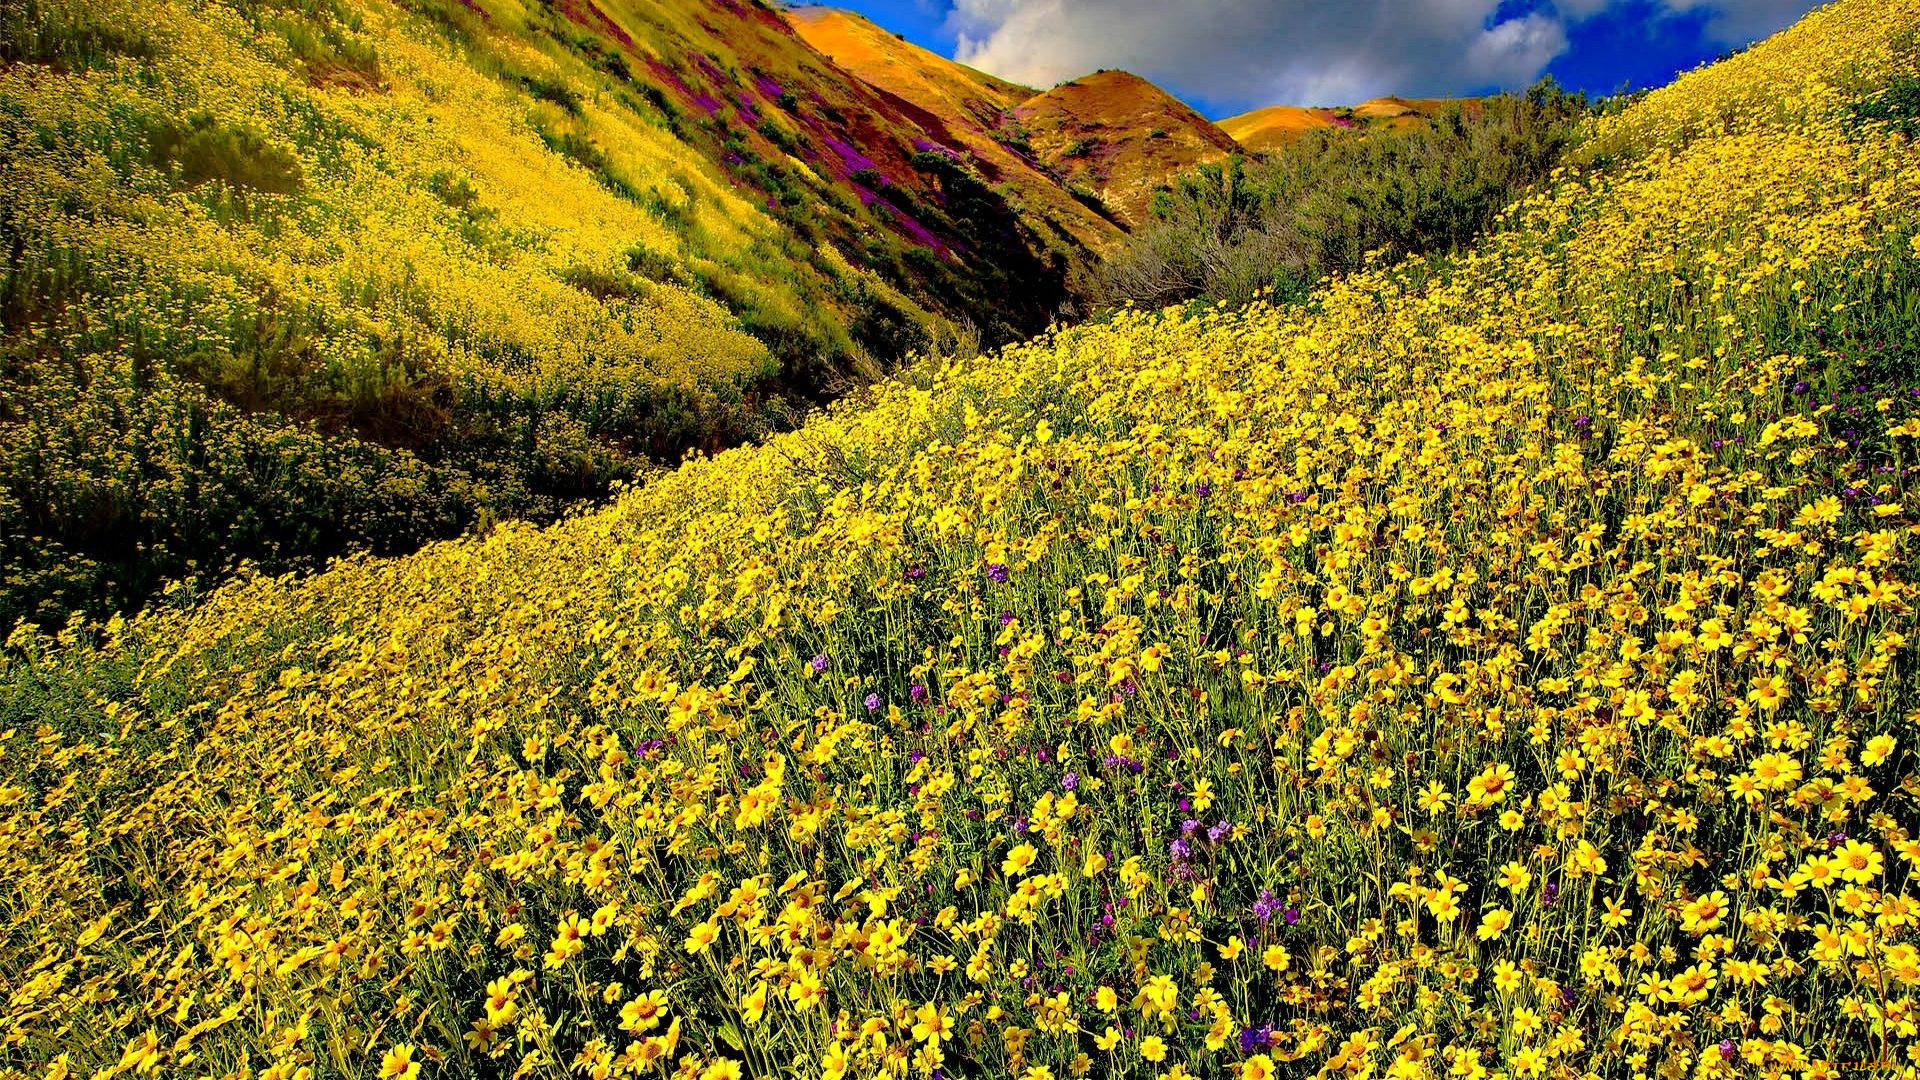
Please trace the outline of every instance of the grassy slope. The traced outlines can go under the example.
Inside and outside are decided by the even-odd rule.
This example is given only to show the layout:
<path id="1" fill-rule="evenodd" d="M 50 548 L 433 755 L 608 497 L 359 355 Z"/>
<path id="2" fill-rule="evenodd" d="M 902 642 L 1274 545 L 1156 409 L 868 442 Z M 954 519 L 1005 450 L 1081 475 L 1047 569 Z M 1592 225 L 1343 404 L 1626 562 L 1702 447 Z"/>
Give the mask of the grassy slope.
<path id="1" fill-rule="evenodd" d="M 1849 0 L 1600 124 L 1579 171 L 1513 209 L 1507 230 L 1468 257 L 1335 283 L 1304 306 L 1201 317 L 1129 314 L 967 363 L 919 369 L 789 436 L 685 466 L 600 513 L 293 579 L 241 582 L 203 605 L 56 641 L 19 634 L 6 660 L 0 1062 L 210 1072 L 308 1063 L 318 1075 L 405 1072 L 408 1054 L 435 1075 L 629 1071 L 665 1057 L 708 1077 L 901 1070 L 943 1016 L 949 1075 L 1065 1075 L 1083 1053 L 1102 1074 L 1357 1072 L 1719 1076 L 1912 1054 L 1914 797 L 1912 512 L 1905 506 L 1920 287 L 1915 145 L 1840 122 L 1849 101 L 1920 65 L 1888 40 L 1920 26 L 1920 5 Z M 1858 885 L 1795 886 L 1838 868 Z"/>
<path id="2" fill-rule="evenodd" d="M 740 5 L 235 0 L 198 6 L 163 0 L 8 5 L 3 136 L 14 150 L 0 167 L 0 237 L 6 241 L 0 459 L 0 624 L 90 603 L 136 601 L 155 580 L 245 557 L 284 563 L 357 545 L 400 551 L 498 515 L 545 517 L 689 449 L 727 445 L 781 420 L 780 398 L 816 398 L 956 331 L 947 316 L 965 314 L 989 340 L 1033 332 L 1054 315 L 1078 241 L 1033 230 L 961 160 L 923 154 L 941 135 L 815 53 L 768 8 Z"/>

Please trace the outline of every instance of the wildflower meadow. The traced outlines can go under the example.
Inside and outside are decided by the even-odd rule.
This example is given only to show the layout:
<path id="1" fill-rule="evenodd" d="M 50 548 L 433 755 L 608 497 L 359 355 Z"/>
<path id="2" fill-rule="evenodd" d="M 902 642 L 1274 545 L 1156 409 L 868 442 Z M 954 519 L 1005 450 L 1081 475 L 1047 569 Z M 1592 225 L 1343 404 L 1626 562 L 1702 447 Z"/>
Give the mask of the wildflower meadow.
<path id="1" fill-rule="evenodd" d="M 965 361 L 927 361 L 762 444 L 700 458 L 549 528 L 513 523 L 396 559 L 349 558 L 314 576 L 252 577 L 107 622 L 15 631 L 0 661 L 0 1069 L 9 1076 L 852 1078 L 1815 1078 L 1920 1072 L 1920 782 L 1914 562 L 1920 519 L 1905 486 L 1920 457 L 1920 153 L 1893 103 L 1920 75 L 1920 1 L 1839 0 L 1779 35 L 1586 125 L 1570 162 L 1508 209 L 1477 248 L 1345 276 L 1293 304 L 1122 312 Z"/>

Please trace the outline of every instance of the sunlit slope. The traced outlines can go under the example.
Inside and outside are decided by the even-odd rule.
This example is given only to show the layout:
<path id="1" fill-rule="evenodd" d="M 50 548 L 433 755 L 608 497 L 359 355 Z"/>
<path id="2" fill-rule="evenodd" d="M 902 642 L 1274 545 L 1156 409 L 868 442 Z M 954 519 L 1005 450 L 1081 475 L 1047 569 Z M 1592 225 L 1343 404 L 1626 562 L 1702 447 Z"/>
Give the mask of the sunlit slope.
<path id="1" fill-rule="evenodd" d="M 1313 107 L 1278 105 L 1260 108 L 1218 121 L 1218 127 L 1247 150 L 1257 153 L 1281 149 L 1295 142 L 1308 132 L 1324 129 L 1363 130 L 1377 125 L 1389 128 L 1413 126 L 1427 122 L 1455 101 L 1451 99 L 1409 99 L 1386 97 L 1367 101 L 1351 107 Z"/>
<path id="2" fill-rule="evenodd" d="M 1339 112 L 1333 108 L 1275 105 L 1257 109 L 1218 121 L 1219 128 L 1248 150 L 1258 152 L 1289 144 L 1308 131 L 1338 126 Z"/>
<path id="3" fill-rule="evenodd" d="M 1920 153 L 1855 107 L 1920 66 L 1890 41 L 1920 27 L 1920 3 L 1845 2 L 1600 124 L 1590 171 L 1565 173 L 1474 254 L 1336 283 L 1302 306 L 1191 318 L 1135 313 L 882 385 L 794 435 L 690 464 L 594 515 L 228 589 L 203 605 L 56 641 L 20 634 L 6 656 L 0 963 L 6 1062 L 35 1076 L 107 1069 L 281 1075 L 643 1075 L 1169 1075 L 1818 1075 L 1817 1061 L 1910 1061 L 1915 957 L 1912 510 Z"/>
<path id="4" fill-rule="evenodd" d="M 1396 96 L 1388 96 L 1369 100 L 1352 107 L 1351 113 L 1359 119 L 1371 121 L 1379 120 L 1416 122 L 1436 114 L 1448 103 L 1449 99 L 1439 98 L 1404 98 Z"/>
<path id="5" fill-rule="evenodd" d="M 860 289 L 859 272 L 789 281 L 755 274 L 766 259 L 786 263 L 782 231 L 679 139 L 572 82 L 574 74 L 548 55 L 503 37 L 499 52 L 463 49 L 431 22 L 384 4 L 180 4 L 159 0 L 12 7 L 0 77 L 0 217 L 8 251 L 0 395 L 0 624 L 97 602 L 135 602 L 155 578 L 215 569 L 229 557 L 281 559 L 357 544 L 401 551 L 494 514 L 550 515 L 571 498 L 604 493 L 652 454 L 668 458 L 755 426 L 741 392 L 776 372 L 774 353 L 710 287 L 743 273 L 760 281 L 756 323 L 823 310 L 813 329 L 850 345 L 830 292 Z M 890 290 L 898 309 L 928 324 L 933 317 Z"/>
<path id="6" fill-rule="evenodd" d="M 1093 193 L 1125 226 L 1137 225 L 1145 219 L 1154 189 L 1182 171 L 1202 163 L 1220 160 L 1239 149 L 1230 137 L 1190 107 L 1145 79 L 1124 71 L 1102 71 L 1064 83 L 1020 105 L 1014 113 L 1035 155 L 1070 185 Z"/>
<path id="7" fill-rule="evenodd" d="M 1015 194 L 1025 218 L 1047 221 L 1093 250 L 1107 248 L 1119 239 L 1119 228 L 1096 206 L 1074 196 L 1021 142 L 1013 110 L 1037 92 L 971 69 L 921 48 L 851 12 L 825 7 L 803 7 L 787 11 L 785 16 L 804 40 L 863 81 L 938 120 L 952 136 L 954 144 L 989 181 Z"/>
<path id="8" fill-rule="evenodd" d="M 790 8 L 782 13 L 805 41 L 868 83 L 939 115 L 966 117 L 988 129 L 1000 122 L 1002 113 L 1038 93 L 1033 89 L 1004 80 L 932 53 L 879 26 L 855 12 L 820 6 Z"/>

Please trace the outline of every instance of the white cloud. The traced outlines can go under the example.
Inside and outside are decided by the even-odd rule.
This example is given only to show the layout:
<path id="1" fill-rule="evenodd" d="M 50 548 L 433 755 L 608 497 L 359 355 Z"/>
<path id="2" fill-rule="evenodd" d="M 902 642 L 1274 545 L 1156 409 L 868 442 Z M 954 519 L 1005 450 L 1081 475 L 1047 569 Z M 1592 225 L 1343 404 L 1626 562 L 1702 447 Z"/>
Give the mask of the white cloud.
<path id="1" fill-rule="evenodd" d="M 1705 27 L 1708 36 L 1718 42 L 1730 45 L 1742 45 L 1769 35 L 1791 24 L 1817 4 L 1807 0 L 1663 0 L 1662 8 L 1674 14 L 1703 8 L 1711 11 Z"/>
<path id="2" fill-rule="evenodd" d="M 1214 100 L 1253 103 L 1346 104 L 1390 93 L 1443 94 L 1492 85 L 1522 85 L 1536 76 L 1566 44 L 1561 26 L 1553 16 L 1537 13 L 1490 24 L 1500 0 L 957 0 L 949 22 L 958 39 L 956 59 L 992 73 L 1044 88 L 1099 68 L 1123 68 Z"/>
<path id="3" fill-rule="evenodd" d="M 1448 95 L 1489 87 L 1520 88 L 1537 78 L 1567 46 L 1568 25 L 1605 14 L 1625 0 L 1552 0 L 1522 14 L 1502 9 L 1501 0 L 954 0 L 947 27 L 957 36 L 956 59 L 998 75 L 1042 88 L 1103 68 L 1122 68 L 1218 104 L 1247 107 L 1272 103 L 1319 105 L 1349 104 L 1385 94 Z M 1782 27 L 1812 5 L 1810 0 L 1658 0 L 1664 11 L 1677 12 L 1703 5 L 1715 9 L 1707 32 L 1722 43 L 1741 43 Z"/>

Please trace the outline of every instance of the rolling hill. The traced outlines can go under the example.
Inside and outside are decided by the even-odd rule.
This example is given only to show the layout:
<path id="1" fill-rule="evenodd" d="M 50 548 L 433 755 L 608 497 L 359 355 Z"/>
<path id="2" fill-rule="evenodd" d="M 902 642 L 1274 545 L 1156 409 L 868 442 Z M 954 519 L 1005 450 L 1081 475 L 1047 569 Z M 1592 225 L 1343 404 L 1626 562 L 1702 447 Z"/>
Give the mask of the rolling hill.
<path id="1" fill-rule="evenodd" d="M 0 1063 L 26 1075 L 378 1076 L 990 1077 L 1825 1077 L 1847 1062 L 1913 1062 L 1920 902 L 1917 509 L 1907 506 L 1920 405 L 1920 2 L 1839 0 L 1780 34 L 1587 124 L 1581 151 L 1473 250 L 1333 280 L 1298 305 L 1124 313 L 978 356 L 931 359 L 765 443 L 704 457 L 549 528 L 514 522 L 395 559 L 356 558 L 310 576 L 255 575 L 123 620 L 11 635 L 0 667 Z"/>
<path id="2" fill-rule="evenodd" d="M 1385 97 L 1370 100 L 1350 107 L 1308 107 L 1284 105 L 1269 106 L 1221 120 L 1217 126 L 1247 150 L 1258 153 L 1284 149 L 1308 132 L 1322 130 L 1364 131 L 1371 127 L 1404 128 L 1422 124 L 1440 114 L 1454 99 L 1416 99 Z"/>
<path id="3" fill-rule="evenodd" d="M 1260 108 L 1219 121 L 1217 126 L 1247 150 L 1258 152 L 1288 145 L 1306 132 L 1342 126 L 1343 118 L 1339 110 L 1333 108 L 1275 105 Z"/>
<path id="4" fill-rule="evenodd" d="M 1022 136 L 1038 160 L 1053 169 L 1067 185 L 1090 191 L 1126 226 L 1144 221 L 1154 189 L 1179 173 L 1200 164 L 1222 160 L 1239 150 L 1232 138 L 1186 104 L 1141 77 L 1122 71 L 1102 71 L 1064 83 L 1023 103 L 1013 111 Z"/>

